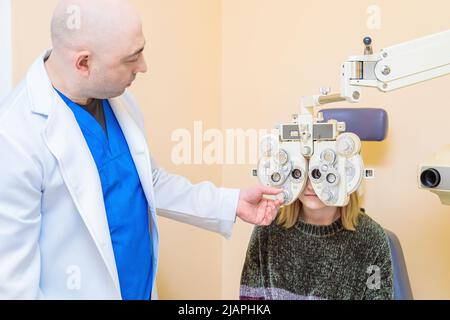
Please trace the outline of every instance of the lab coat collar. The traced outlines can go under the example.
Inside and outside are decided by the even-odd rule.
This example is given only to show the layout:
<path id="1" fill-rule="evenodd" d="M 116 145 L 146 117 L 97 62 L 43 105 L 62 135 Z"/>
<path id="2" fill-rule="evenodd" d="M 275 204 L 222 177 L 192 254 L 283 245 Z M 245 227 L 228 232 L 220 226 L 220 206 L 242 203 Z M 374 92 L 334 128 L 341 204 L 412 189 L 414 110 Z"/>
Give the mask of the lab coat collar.
<path id="1" fill-rule="evenodd" d="M 132 117 L 129 113 L 127 109 L 126 103 L 124 102 L 123 97 L 117 97 L 109 100 L 111 107 L 118 121 L 126 139 L 129 147 L 132 154 L 141 155 L 145 155 L 146 147 L 146 142 L 143 133 L 137 125 L 136 121 Z"/>
<path id="2" fill-rule="evenodd" d="M 27 90 L 31 103 L 31 110 L 35 113 L 46 116 L 50 115 L 51 109 L 55 102 L 56 94 L 47 73 L 44 62 L 50 55 L 53 49 L 47 49 L 33 64 L 26 75 L 27 85 L 28 83 Z"/>

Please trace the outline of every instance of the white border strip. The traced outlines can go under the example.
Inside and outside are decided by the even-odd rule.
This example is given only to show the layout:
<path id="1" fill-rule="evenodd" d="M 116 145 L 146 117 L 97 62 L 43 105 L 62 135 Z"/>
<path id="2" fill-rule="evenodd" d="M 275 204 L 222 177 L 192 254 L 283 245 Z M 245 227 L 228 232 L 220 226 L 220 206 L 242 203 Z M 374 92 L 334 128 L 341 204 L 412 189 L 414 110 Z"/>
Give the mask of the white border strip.
<path id="1" fill-rule="evenodd" d="M 12 41 L 11 18 L 11 0 L 0 0 L 0 102 L 11 91 L 12 87 Z"/>

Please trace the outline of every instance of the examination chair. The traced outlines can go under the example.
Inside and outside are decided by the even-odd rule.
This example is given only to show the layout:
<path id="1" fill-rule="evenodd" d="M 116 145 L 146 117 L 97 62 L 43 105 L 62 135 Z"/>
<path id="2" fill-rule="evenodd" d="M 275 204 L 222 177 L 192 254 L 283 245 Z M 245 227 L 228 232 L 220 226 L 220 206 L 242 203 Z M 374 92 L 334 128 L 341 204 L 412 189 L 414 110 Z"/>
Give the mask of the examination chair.
<path id="1" fill-rule="evenodd" d="M 393 266 L 394 282 L 394 300 L 413 300 L 413 296 L 405 261 L 401 245 L 397 236 L 392 232 L 386 229 L 385 230 L 388 237 L 390 247 Z"/>
<path id="2" fill-rule="evenodd" d="M 323 115 L 324 122 L 334 119 L 341 122 L 346 122 L 346 131 L 356 133 L 362 141 L 382 141 L 386 138 L 388 130 L 388 116 L 385 110 L 373 108 L 340 108 L 336 109 L 324 109 L 320 111 Z M 394 284 L 394 300 L 412 300 L 413 296 L 403 253 L 401 245 L 397 236 L 391 231 L 384 229 L 389 240 L 390 247 L 393 266 Z"/>

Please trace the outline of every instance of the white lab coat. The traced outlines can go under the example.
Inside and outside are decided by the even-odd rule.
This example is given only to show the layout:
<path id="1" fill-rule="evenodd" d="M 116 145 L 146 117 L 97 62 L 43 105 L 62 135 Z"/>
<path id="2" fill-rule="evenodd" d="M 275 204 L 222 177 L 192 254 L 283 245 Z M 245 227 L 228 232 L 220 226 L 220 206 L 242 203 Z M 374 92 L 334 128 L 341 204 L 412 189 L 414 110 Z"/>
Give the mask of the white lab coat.
<path id="1" fill-rule="evenodd" d="M 104 204 L 100 180 L 96 166 L 82 133 L 73 114 L 53 89 L 45 69 L 44 60 L 52 51 L 48 51 L 32 65 L 25 78 L 0 107 L 0 299 L 121 299 L 120 287 Z M 168 174 L 153 161 L 146 143 L 142 116 L 137 105 L 128 92 L 120 97 L 111 99 L 110 103 L 125 135 L 149 204 L 149 227 L 152 240 L 153 270 L 157 272 L 159 239 L 156 214 L 194 225 L 229 236 L 236 218 L 236 210 L 239 194 L 238 190 L 216 188 L 210 182 L 194 185 L 184 178 Z M 154 278 L 153 298 L 157 298 Z"/>

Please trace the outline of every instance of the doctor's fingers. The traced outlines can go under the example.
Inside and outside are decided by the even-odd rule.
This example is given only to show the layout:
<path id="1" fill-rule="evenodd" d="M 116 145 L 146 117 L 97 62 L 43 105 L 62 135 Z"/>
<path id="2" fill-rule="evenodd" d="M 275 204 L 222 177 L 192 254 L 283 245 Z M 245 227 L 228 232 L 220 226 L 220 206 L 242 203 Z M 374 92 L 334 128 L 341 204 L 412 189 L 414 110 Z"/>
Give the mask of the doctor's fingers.
<path id="1" fill-rule="evenodd" d="M 264 218 L 261 224 L 263 226 L 270 226 L 276 217 L 278 212 L 278 208 L 273 204 L 274 203 L 268 202 L 267 206 L 265 209 Z"/>
<path id="2" fill-rule="evenodd" d="M 258 186 L 258 189 L 259 187 L 261 193 L 265 195 L 274 195 L 274 196 L 278 195 L 283 192 L 283 189 L 275 188 L 264 186 Z"/>

